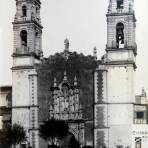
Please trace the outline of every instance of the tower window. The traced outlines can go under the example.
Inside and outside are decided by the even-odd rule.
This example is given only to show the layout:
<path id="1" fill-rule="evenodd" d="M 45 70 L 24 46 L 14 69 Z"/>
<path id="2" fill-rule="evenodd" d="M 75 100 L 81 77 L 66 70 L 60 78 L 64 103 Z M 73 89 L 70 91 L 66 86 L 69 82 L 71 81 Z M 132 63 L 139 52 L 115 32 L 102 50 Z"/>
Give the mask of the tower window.
<path id="1" fill-rule="evenodd" d="M 26 6 L 22 6 L 22 16 L 25 17 L 27 16 L 27 10 Z"/>
<path id="2" fill-rule="evenodd" d="M 117 0 L 117 9 L 123 9 L 123 0 Z"/>
<path id="3" fill-rule="evenodd" d="M 141 137 L 135 137 L 135 148 L 141 148 L 142 144 L 142 140 Z"/>
<path id="4" fill-rule="evenodd" d="M 117 148 L 123 148 L 123 146 L 121 145 L 117 145 Z"/>
<path id="5" fill-rule="evenodd" d="M 118 23 L 116 27 L 116 40 L 117 48 L 123 48 L 124 46 L 124 24 L 122 23 Z"/>
<path id="6" fill-rule="evenodd" d="M 22 46 L 26 46 L 27 48 L 27 31 L 26 30 L 22 30 L 20 34 L 21 40 L 21 44 Z"/>
<path id="7" fill-rule="evenodd" d="M 136 115 L 137 119 L 143 119 L 144 117 L 144 112 L 137 112 Z"/>

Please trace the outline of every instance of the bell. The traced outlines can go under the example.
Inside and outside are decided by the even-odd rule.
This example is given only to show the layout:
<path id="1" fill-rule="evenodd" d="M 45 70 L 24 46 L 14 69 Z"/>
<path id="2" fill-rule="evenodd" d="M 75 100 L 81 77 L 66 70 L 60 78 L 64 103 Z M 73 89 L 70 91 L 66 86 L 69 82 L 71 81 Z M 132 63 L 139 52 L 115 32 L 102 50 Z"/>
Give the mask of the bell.
<path id="1" fill-rule="evenodd" d="M 118 31 L 118 35 L 122 35 L 123 33 L 121 29 L 119 30 Z"/>
<path id="2" fill-rule="evenodd" d="M 124 44 L 124 39 L 122 39 L 121 42 L 121 44 Z"/>

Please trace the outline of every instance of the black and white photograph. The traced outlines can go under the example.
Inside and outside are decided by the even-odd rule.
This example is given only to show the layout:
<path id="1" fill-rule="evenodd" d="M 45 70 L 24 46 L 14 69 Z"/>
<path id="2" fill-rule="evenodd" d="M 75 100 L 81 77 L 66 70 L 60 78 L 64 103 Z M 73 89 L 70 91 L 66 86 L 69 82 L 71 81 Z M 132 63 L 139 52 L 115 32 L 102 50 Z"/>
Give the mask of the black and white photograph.
<path id="1" fill-rule="evenodd" d="M 0 148 L 148 148 L 148 49 L 148 0 L 0 0 L 0 99 Z"/>

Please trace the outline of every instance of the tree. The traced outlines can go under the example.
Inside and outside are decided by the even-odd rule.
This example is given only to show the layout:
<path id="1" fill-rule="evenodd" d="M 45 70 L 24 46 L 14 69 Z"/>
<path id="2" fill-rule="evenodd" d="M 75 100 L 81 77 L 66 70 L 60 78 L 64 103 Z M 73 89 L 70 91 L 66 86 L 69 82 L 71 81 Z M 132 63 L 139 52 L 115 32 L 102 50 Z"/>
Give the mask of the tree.
<path id="1" fill-rule="evenodd" d="M 21 144 L 20 143 L 25 141 L 26 139 L 26 133 L 23 127 L 17 124 L 14 124 L 11 129 L 11 135 L 12 133 L 11 141 L 13 146 L 14 144 L 14 148 L 17 144 Z"/>
<path id="2" fill-rule="evenodd" d="M 17 124 L 14 124 L 12 127 L 10 124 L 6 124 L 8 125 L 5 125 L 3 129 L 0 131 L 0 136 L 1 134 L 0 139 L 0 143 L 3 148 L 8 148 L 13 145 L 14 147 L 15 148 L 17 144 L 21 144 L 20 143 L 25 141 L 26 139 L 26 135 L 25 131 L 23 127 Z"/>
<path id="3" fill-rule="evenodd" d="M 80 144 L 75 137 L 71 132 L 68 132 L 66 136 L 59 141 L 59 144 L 61 148 L 80 148 Z"/>
<path id="4" fill-rule="evenodd" d="M 61 139 L 67 135 L 69 129 L 68 125 L 65 121 L 61 120 L 60 120 L 50 119 L 52 120 L 44 121 L 44 123 L 40 126 L 39 133 L 40 131 L 40 136 L 49 143 L 50 143 L 51 146 L 54 147 L 57 145 L 57 140 Z"/>
<path id="5" fill-rule="evenodd" d="M 3 129 L 1 130 L 0 131 L 0 147 L 5 148 L 9 148 L 11 145 L 11 132 L 10 128 L 11 130 L 10 125 L 5 125 Z"/>
<path id="6" fill-rule="evenodd" d="M 81 148 L 93 148 L 93 146 L 88 146 L 86 145 Z"/>
<path id="7" fill-rule="evenodd" d="M 74 136 L 75 135 L 73 135 L 69 143 L 69 148 L 80 148 L 80 144 L 79 143 Z"/>

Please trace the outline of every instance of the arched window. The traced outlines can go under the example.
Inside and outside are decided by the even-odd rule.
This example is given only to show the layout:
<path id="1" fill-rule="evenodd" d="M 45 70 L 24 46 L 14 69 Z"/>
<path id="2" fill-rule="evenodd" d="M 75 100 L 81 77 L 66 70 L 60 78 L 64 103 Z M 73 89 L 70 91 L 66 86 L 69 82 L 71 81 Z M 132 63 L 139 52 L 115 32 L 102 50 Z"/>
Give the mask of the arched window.
<path id="1" fill-rule="evenodd" d="M 21 40 L 21 45 L 27 47 L 27 31 L 26 30 L 22 30 L 20 34 Z"/>
<path id="2" fill-rule="evenodd" d="M 117 48 L 123 48 L 124 46 L 124 24 L 122 23 L 118 23 L 116 26 L 116 40 Z"/>
<path id="3" fill-rule="evenodd" d="M 11 102 L 12 95 L 13 94 L 9 93 L 6 98 L 8 108 L 9 107 L 13 106 L 12 105 L 12 100 Z"/>
<path id="4" fill-rule="evenodd" d="M 35 19 L 35 15 L 32 11 L 31 15 L 31 19 L 34 20 Z"/>
<path id="5" fill-rule="evenodd" d="M 36 14 L 38 14 L 38 7 L 36 7 Z"/>
<path id="6" fill-rule="evenodd" d="M 135 145 L 136 147 L 134 148 L 142 148 L 142 141 L 141 137 L 135 137 Z"/>
<path id="7" fill-rule="evenodd" d="M 117 9 L 123 9 L 123 0 L 117 0 Z"/>
<path id="8" fill-rule="evenodd" d="M 24 6 L 22 6 L 22 16 L 25 17 L 27 16 L 27 8 L 24 4 Z"/>

